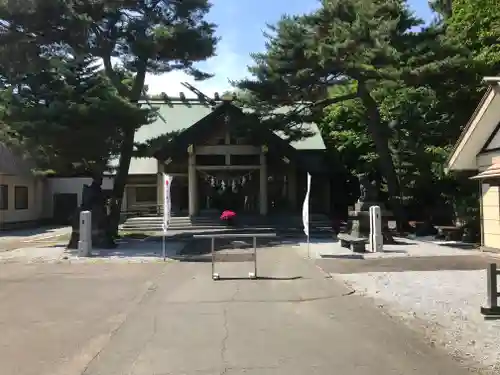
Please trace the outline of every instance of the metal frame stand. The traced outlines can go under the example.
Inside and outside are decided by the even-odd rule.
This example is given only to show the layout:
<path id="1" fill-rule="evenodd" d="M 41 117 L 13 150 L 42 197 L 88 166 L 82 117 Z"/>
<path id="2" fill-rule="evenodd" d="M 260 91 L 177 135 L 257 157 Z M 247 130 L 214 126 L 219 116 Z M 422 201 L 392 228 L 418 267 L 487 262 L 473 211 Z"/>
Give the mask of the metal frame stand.
<path id="1" fill-rule="evenodd" d="M 273 233 L 258 233 L 254 234 L 217 234 L 195 235 L 194 238 L 197 239 L 205 239 L 210 238 L 211 242 L 211 260 L 212 280 L 219 280 L 220 278 L 219 273 L 215 272 L 215 266 L 216 262 L 220 260 L 215 250 L 215 238 L 246 238 L 250 237 L 254 240 L 252 241 L 253 247 L 253 251 L 250 257 L 245 258 L 243 261 L 249 261 L 253 262 L 254 266 L 254 271 L 248 273 L 248 279 L 256 279 L 258 274 L 257 265 L 257 238 L 275 238 L 277 234 Z"/>

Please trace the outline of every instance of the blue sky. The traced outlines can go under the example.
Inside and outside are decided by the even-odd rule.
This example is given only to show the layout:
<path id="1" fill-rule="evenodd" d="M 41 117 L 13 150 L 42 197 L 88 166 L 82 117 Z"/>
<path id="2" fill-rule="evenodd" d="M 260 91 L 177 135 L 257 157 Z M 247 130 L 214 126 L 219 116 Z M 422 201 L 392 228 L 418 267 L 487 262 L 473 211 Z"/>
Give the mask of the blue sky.
<path id="1" fill-rule="evenodd" d="M 246 66 L 251 64 L 250 53 L 264 50 L 264 39 L 261 32 L 265 29 L 266 23 L 275 23 L 284 14 L 300 14 L 314 10 L 318 5 L 318 0 L 212 0 L 213 6 L 208 18 L 218 25 L 217 33 L 222 39 L 218 47 L 217 56 L 199 65 L 199 67 L 214 74 L 214 78 L 201 82 L 194 83 L 192 79 L 181 72 L 174 72 L 159 76 L 149 76 L 146 82 L 149 86 L 150 94 L 165 92 L 172 96 L 178 95 L 180 91 L 186 90 L 180 83 L 186 81 L 192 83 L 207 95 L 211 95 L 215 92 L 222 92 L 230 88 L 228 80 L 243 78 L 247 73 Z M 410 0 L 410 6 L 419 17 L 427 21 L 432 17 L 427 0 Z M 185 94 L 192 96 L 189 92 Z"/>

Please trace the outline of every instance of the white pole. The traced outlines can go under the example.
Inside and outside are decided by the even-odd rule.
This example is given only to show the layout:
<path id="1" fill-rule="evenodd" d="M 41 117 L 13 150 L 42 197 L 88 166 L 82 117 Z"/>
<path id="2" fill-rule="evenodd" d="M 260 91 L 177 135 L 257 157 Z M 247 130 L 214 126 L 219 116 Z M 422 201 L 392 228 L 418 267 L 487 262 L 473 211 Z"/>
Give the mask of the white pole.
<path id="1" fill-rule="evenodd" d="M 307 247 L 308 259 L 312 258 L 310 256 L 310 238 L 308 234 L 307 239 Z"/>
<path id="2" fill-rule="evenodd" d="M 166 242 L 165 244 L 166 237 L 166 233 L 165 228 L 163 232 L 162 243 L 162 252 L 163 260 L 166 261 Z"/>
<path id="3" fill-rule="evenodd" d="M 163 226 L 162 249 L 162 253 L 164 261 L 166 261 L 166 237 L 169 224 L 170 216 L 171 204 L 170 187 L 171 189 L 172 176 L 163 173 Z"/>
<path id="4" fill-rule="evenodd" d="M 309 204 L 309 200 L 311 185 L 311 176 L 308 172 L 307 175 L 307 189 L 303 204 L 302 211 L 302 219 L 304 227 L 304 232 L 307 237 L 307 245 L 308 259 L 310 259 L 310 221 Z"/>

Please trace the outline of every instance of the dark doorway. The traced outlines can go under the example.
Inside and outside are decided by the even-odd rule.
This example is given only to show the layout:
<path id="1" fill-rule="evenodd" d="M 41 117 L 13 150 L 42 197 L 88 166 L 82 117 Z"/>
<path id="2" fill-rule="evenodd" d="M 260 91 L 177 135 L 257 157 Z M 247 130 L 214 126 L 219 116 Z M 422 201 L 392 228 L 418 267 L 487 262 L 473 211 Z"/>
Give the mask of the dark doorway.
<path id="1" fill-rule="evenodd" d="M 71 224 L 71 219 L 76 210 L 78 206 L 78 195 L 75 193 L 63 193 L 59 194 L 53 194 L 53 219 L 56 224 L 65 225 Z"/>
<path id="2" fill-rule="evenodd" d="M 238 213 L 255 213 L 258 206 L 259 182 L 258 170 L 251 170 L 249 171 L 211 171 L 210 173 L 202 172 L 199 177 L 199 194 L 200 210 L 207 212 L 212 211 L 220 212 L 226 210 L 232 210 Z"/>

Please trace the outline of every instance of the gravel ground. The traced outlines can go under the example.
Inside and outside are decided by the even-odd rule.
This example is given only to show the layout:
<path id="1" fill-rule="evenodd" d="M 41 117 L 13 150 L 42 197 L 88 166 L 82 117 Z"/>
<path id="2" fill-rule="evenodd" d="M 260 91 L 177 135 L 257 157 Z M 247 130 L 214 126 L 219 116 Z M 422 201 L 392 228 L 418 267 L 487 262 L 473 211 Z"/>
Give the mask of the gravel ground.
<path id="1" fill-rule="evenodd" d="M 163 262 L 161 242 L 154 242 L 132 241 L 127 243 L 123 243 L 115 249 L 107 250 L 100 250 L 94 249 L 92 253 L 92 257 L 78 257 L 78 250 L 67 250 L 65 246 L 35 247 L 29 247 L 21 248 L 10 251 L 0 252 L 0 264 L 7 263 L 50 263 L 61 262 L 84 263 L 106 262 L 115 263 L 136 263 Z M 166 251 L 167 259 L 176 255 L 185 247 L 185 242 L 178 242 L 170 241 L 166 243 Z"/>
<path id="2" fill-rule="evenodd" d="M 500 374 L 500 320 L 484 320 L 479 310 L 486 302 L 486 271 L 429 271 L 427 272 L 404 272 L 349 274 L 333 274 L 334 277 L 344 281 L 359 293 L 374 298 L 380 307 L 384 308 L 392 315 L 401 318 L 413 327 L 424 331 L 433 345 L 437 344 L 444 345 L 454 357 L 464 362 L 467 366 L 484 370 L 489 374 Z"/>

